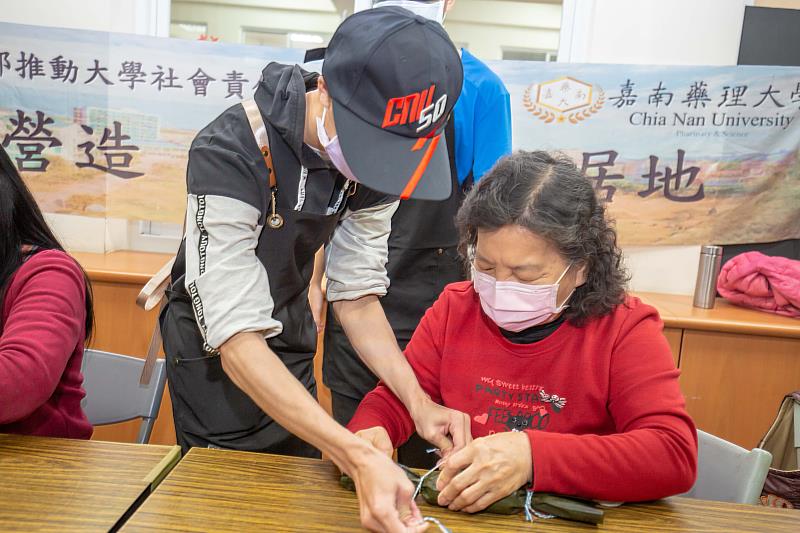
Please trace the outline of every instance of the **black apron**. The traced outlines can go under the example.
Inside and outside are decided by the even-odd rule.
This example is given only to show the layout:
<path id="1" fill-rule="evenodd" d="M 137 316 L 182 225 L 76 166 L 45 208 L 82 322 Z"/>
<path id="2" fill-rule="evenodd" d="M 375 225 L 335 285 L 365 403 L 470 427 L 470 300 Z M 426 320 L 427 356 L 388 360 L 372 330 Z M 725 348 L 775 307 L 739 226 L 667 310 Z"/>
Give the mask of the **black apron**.
<path id="1" fill-rule="evenodd" d="M 168 303 L 160 315 L 177 439 L 185 453 L 192 446 L 214 447 L 312 457 L 319 457 L 318 451 L 280 426 L 231 381 L 222 368 L 220 356 L 205 353 L 189 297 L 184 285 L 183 273 L 173 271 L 173 283 L 167 294 Z M 285 224 L 279 229 L 263 228 L 258 246 L 267 245 L 273 252 L 267 259 L 271 295 L 275 303 L 273 317 L 284 325 L 283 333 L 267 340 L 268 344 L 295 377 L 316 397 L 316 384 L 313 371 L 313 360 L 316 349 L 316 329 L 308 301 L 308 284 L 312 274 L 314 254 L 330 237 L 339 219 L 338 213 L 326 216 L 278 208 Z M 179 254 L 175 265 L 185 265 L 184 258 Z"/>
<path id="2" fill-rule="evenodd" d="M 341 176 L 327 170 L 314 176 L 311 188 L 298 180 L 312 174 L 296 172 L 297 162 L 291 163 L 290 147 L 272 125 L 264 123 L 278 180 L 276 211 L 283 217 L 283 225 L 276 229 L 266 223 L 270 175 L 265 165 L 263 172 L 261 231 L 255 253 L 267 272 L 274 306 L 272 316 L 285 326 L 281 334 L 267 340 L 268 344 L 295 378 L 315 397 L 316 391 L 313 363 L 316 347 L 316 329 L 308 300 L 308 287 L 313 271 L 315 254 L 330 238 L 347 203 L 344 188 L 346 184 Z M 228 448 L 314 457 L 319 455 L 317 450 L 288 432 L 263 411 L 231 381 L 223 369 L 218 350 L 207 350 L 196 321 L 191 299 L 185 286 L 185 239 L 181 246 L 172 271 L 172 282 L 167 294 L 167 303 L 160 316 L 177 440 L 184 451 L 193 446 Z M 293 210 L 298 187 L 319 200 L 333 198 L 341 182 L 342 188 L 335 209 Z"/>

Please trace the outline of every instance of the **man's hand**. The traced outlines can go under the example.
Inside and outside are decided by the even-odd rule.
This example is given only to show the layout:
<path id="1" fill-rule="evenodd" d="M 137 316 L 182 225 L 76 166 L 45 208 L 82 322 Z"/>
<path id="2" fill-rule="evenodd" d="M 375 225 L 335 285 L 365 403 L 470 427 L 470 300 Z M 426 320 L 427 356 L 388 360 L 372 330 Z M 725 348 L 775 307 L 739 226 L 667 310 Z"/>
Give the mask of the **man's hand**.
<path id="1" fill-rule="evenodd" d="M 386 318 L 378 298 L 372 294 L 352 301 L 336 301 L 333 305 L 334 311 L 356 351 L 369 368 L 380 378 L 405 406 L 413 419 L 418 434 L 442 450 L 443 455 L 449 451 L 459 449 L 471 441 L 470 420 L 467 415 L 444 407 L 435 403 L 420 385 L 408 361 L 398 347 L 394 334 Z"/>
<path id="2" fill-rule="evenodd" d="M 324 292 L 320 286 L 313 283 L 309 287 L 308 298 L 313 318 L 316 325 L 316 330 L 318 334 L 324 331 L 325 327 L 326 311 L 326 304 L 327 304 Z"/>
<path id="3" fill-rule="evenodd" d="M 354 479 L 359 497 L 362 522 L 364 526 L 374 530 L 405 533 L 423 531 L 420 512 L 412 500 L 413 487 L 403 471 L 382 453 L 338 424 L 324 411 L 301 383 L 289 371 L 267 344 L 262 334 L 255 332 L 243 332 L 235 335 L 220 347 L 222 368 L 236 385 L 252 398 L 260 408 L 289 431 L 318 448 Z M 295 416 L 297 412 L 303 412 L 303 417 Z"/>
<path id="4" fill-rule="evenodd" d="M 525 432 L 504 432 L 477 439 L 463 449 L 449 456 L 442 467 L 437 483 L 437 488 L 441 491 L 438 498 L 438 504 L 456 511 L 462 510 L 469 513 L 481 511 L 496 501 L 512 493 L 531 479 L 532 471 L 530 442 Z"/>
<path id="5" fill-rule="evenodd" d="M 450 454 L 461 449 L 472 441 L 470 418 L 467 414 L 441 406 L 426 397 L 411 407 L 410 413 L 414 421 L 417 433 L 424 439 L 439 448 L 442 457 L 446 457 Z"/>
<path id="6" fill-rule="evenodd" d="M 324 284 L 325 258 L 323 246 L 315 254 L 314 268 L 309 287 L 308 297 L 312 315 L 316 325 L 316 329 L 318 334 L 324 331 L 325 327 L 326 313 L 326 298 Z"/>
<path id="7" fill-rule="evenodd" d="M 390 457 L 392 457 L 394 450 L 391 440 L 386 430 L 381 426 L 376 426 L 356 432 L 355 435 L 365 440 L 378 450 Z"/>
<path id="8" fill-rule="evenodd" d="M 391 459 L 372 447 L 361 454 L 350 474 L 355 483 L 360 506 L 360 513 L 362 526 L 372 531 L 384 531 L 393 533 L 420 532 L 427 530 L 427 524 L 423 522 L 421 513 L 412 498 L 414 487 L 405 474 Z"/>

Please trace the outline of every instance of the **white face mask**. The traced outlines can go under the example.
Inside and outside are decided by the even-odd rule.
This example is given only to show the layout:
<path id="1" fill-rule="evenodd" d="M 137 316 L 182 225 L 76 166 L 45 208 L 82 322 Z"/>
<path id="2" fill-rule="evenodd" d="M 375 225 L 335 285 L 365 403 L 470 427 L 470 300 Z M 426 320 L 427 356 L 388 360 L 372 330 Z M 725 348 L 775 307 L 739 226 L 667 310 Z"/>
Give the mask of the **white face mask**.
<path id="1" fill-rule="evenodd" d="M 375 0 L 371 3 L 373 8 L 381 7 L 394 6 L 401 7 L 425 18 L 443 24 L 445 15 L 444 10 L 445 4 L 445 0 L 429 2 L 424 2 L 409 0 Z"/>
<path id="2" fill-rule="evenodd" d="M 473 286 L 479 297 L 483 311 L 501 328 L 508 331 L 517 332 L 543 323 L 567 307 L 566 303 L 574 292 L 574 288 L 561 305 L 557 306 L 557 296 L 560 282 L 571 266 L 570 263 L 554 284 L 533 285 L 510 281 L 498 281 L 493 276 L 479 271 L 472 266 Z"/>
<path id="3" fill-rule="evenodd" d="M 336 168 L 348 179 L 357 183 L 359 182 L 347 164 L 345 159 L 338 139 L 338 135 L 331 139 L 329 138 L 324 125 L 327 107 L 323 107 L 323 112 L 322 117 L 316 117 L 316 121 L 318 138 L 326 154 L 320 154 L 320 156 L 331 161 Z"/>

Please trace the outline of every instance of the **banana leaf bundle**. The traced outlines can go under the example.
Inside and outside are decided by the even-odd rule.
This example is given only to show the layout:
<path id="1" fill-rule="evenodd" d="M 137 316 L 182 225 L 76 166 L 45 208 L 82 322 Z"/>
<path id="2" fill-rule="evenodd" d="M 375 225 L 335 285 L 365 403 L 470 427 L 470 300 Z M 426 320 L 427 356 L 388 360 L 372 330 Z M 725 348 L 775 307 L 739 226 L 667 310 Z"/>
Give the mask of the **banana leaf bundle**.
<path id="1" fill-rule="evenodd" d="M 549 493 L 538 492 L 533 494 L 531 503 L 533 508 L 540 513 L 549 514 L 563 519 L 592 524 L 602 524 L 604 517 L 604 511 L 596 507 L 589 501 L 571 498 Z M 496 514 L 516 514 L 524 511 L 528 487 L 524 486 L 511 494 L 495 502 L 483 511 Z M 434 472 L 425 478 L 421 488 L 420 493 L 428 504 L 438 506 L 438 499 L 439 491 L 435 488 L 439 472 Z M 341 486 L 349 490 L 355 491 L 355 483 L 347 474 L 342 474 L 340 481 Z M 422 477 L 412 470 L 399 464 L 415 487 Z"/>

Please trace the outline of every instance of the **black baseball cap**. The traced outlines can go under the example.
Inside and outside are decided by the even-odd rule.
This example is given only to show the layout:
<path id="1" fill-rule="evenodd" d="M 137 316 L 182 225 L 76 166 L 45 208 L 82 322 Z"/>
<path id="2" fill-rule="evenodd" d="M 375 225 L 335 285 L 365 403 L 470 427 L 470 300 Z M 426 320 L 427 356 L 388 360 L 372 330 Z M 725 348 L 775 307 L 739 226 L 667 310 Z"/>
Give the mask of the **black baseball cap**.
<path id="1" fill-rule="evenodd" d="M 325 52 L 322 73 L 333 101 L 334 122 L 344 156 L 355 177 L 367 187 L 403 198 L 442 200 L 451 195 L 451 173 L 444 133 L 444 127 L 461 92 L 463 71 L 458 52 L 441 26 L 437 23 L 398 7 L 382 7 L 359 12 L 345 19 L 335 32 Z"/>

